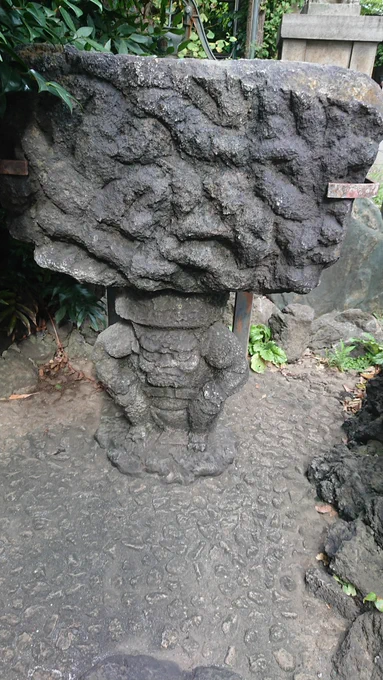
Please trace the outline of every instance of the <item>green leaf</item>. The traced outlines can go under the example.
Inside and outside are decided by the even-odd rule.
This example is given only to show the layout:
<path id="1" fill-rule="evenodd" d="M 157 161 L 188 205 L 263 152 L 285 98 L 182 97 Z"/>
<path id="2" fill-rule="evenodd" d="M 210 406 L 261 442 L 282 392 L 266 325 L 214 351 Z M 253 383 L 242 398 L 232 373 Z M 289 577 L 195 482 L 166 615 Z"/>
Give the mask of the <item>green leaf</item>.
<path id="1" fill-rule="evenodd" d="M 272 350 L 273 349 L 269 349 L 262 347 L 264 348 L 260 348 L 259 353 L 263 360 L 271 362 L 274 360 L 274 354 Z"/>
<path id="2" fill-rule="evenodd" d="M 137 34 L 138 33 L 134 33 L 129 37 L 137 43 L 145 44 L 149 44 L 151 42 L 151 38 L 149 36 Z"/>
<path id="3" fill-rule="evenodd" d="M 178 49 L 177 51 L 180 52 L 187 48 L 190 43 L 190 41 L 191 40 L 187 39 L 185 40 L 179 44 Z"/>
<path id="4" fill-rule="evenodd" d="M 81 17 L 83 13 L 83 11 L 78 7 L 67 0 L 61 0 L 61 1 L 64 5 L 68 7 L 75 13 L 77 18 Z"/>
<path id="5" fill-rule="evenodd" d="M 67 314 L 67 309 L 64 305 L 57 310 L 57 311 L 55 315 L 55 320 L 57 324 L 58 326 Z"/>
<path id="6" fill-rule="evenodd" d="M 250 364 L 251 370 L 252 370 L 257 373 L 263 373 L 265 370 L 266 365 L 265 363 L 259 355 L 260 354 L 254 354 L 252 358 L 251 359 Z"/>
<path id="7" fill-rule="evenodd" d="M 90 0 L 90 2 L 91 2 L 97 6 L 102 13 L 104 9 L 104 8 L 100 0 Z"/>
<path id="8" fill-rule="evenodd" d="M 46 17 L 44 11 L 40 10 L 41 5 L 37 5 L 36 3 L 28 3 L 26 6 L 25 12 L 26 14 L 30 14 L 41 27 L 45 28 L 46 26 Z"/>
<path id="9" fill-rule="evenodd" d="M 60 7 L 60 11 L 61 15 L 64 20 L 65 23 L 71 32 L 76 33 L 76 28 L 74 24 L 72 19 L 67 10 L 66 10 L 62 7 Z"/>
<path id="10" fill-rule="evenodd" d="M 87 44 L 88 44 L 93 47 L 96 51 L 103 52 L 107 52 L 108 50 L 100 43 L 92 39 L 88 38 L 87 39 Z"/>
<path id="11" fill-rule="evenodd" d="M 383 598 L 377 598 L 375 602 L 375 607 L 379 610 L 377 611 L 383 612 Z"/>
<path id="12" fill-rule="evenodd" d="M 357 593 L 355 588 L 353 585 L 349 583 L 345 583 L 342 587 L 343 592 L 348 595 L 354 597 L 358 594 Z"/>
<path id="13" fill-rule="evenodd" d="M 94 29 L 91 27 L 87 26 L 83 26 L 78 29 L 77 28 L 76 35 L 78 37 L 88 37 L 91 35 L 92 35 Z"/>
<path id="14" fill-rule="evenodd" d="M 15 328 L 17 322 L 17 318 L 15 314 L 13 314 L 7 332 L 8 335 L 11 335 L 13 332 Z"/>
<path id="15" fill-rule="evenodd" d="M 273 342 L 274 346 L 272 350 L 273 354 L 273 362 L 277 364 L 283 364 L 287 362 L 287 356 L 284 350 L 274 343 Z"/>
<path id="16" fill-rule="evenodd" d="M 374 592 L 370 592 L 364 597 L 363 602 L 370 602 L 368 601 L 374 602 L 377 600 L 377 596 Z"/>
<path id="17" fill-rule="evenodd" d="M 50 93 L 58 97 L 63 100 L 66 105 L 67 105 L 71 112 L 73 111 L 73 104 L 76 100 L 72 96 L 60 84 L 53 81 L 49 82 L 44 79 L 41 75 L 33 69 L 30 69 L 29 73 L 33 76 L 37 83 L 39 92 L 45 91 Z"/>
<path id="18" fill-rule="evenodd" d="M 31 329 L 29 319 L 21 312 L 17 310 L 15 313 L 17 317 L 22 323 L 27 330 L 29 335 L 31 333 Z"/>

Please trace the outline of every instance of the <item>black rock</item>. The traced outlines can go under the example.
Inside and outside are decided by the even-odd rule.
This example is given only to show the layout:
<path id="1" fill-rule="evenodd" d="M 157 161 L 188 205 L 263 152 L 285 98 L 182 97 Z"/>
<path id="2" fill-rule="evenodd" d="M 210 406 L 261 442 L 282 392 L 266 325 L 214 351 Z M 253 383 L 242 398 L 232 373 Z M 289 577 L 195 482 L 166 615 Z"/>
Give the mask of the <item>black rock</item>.
<path id="1" fill-rule="evenodd" d="M 366 394 L 366 398 L 361 409 L 356 416 L 345 422 L 344 427 L 350 440 L 359 443 L 365 443 L 369 440 L 372 439 L 383 443 L 383 373 L 381 373 L 367 383 Z"/>
<path id="2" fill-rule="evenodd" d="M 332 676 L 332 680 L 382 680 L 383 676 L 383 615 L 376 611 L 363 614 L 356 619 L 347 633 L 345 638 L 334 658 L 334 670 Z"/>
<path id="3" fill-rule="evenodd" d="M 343 617 L 352 621 L 360 614 L 359 602 L 345 594 L 331 574 L 323 568 L 310 567 L 306 572 L 305 579 L 308 590 L 314 595 L 336 610 Z"/>

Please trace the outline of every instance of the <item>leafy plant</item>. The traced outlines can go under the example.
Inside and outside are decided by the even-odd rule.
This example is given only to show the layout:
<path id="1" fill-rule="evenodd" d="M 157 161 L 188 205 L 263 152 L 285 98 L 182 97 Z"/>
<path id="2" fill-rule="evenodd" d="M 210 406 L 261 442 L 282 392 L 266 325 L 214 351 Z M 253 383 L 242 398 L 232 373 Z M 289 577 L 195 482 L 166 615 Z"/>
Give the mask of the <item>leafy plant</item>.
<path id="1" fill-rule="evenodd" d="M 178 52 L 176 53 L 181 57 L 191 57 L 205 59 L 207 57 L 197 33 L 191 33 L 190 39 L 181 44 Z M 215 34 L 209 29 L 206 34 L 208 39 L 211 50 L 216 52 L 224 57 L 228 57 L 233 45 L 236 41 L 236 37 L 227 34 L 224 38 L 215 39 Z"/>
<path id="2" fill-rule="evenodd" d="M 342 372 L 349 369 L 352 359 L 350 356 L 351 352 L 355 349 L 354 345 L 347 346 L 342 339 L 339 344 L 339 346 L 335 348 L 331 351 L 326 350 L 326 359 L 329 366 L 338 368 L 338 370 Z"/>
<path id="3" fill-rule="evenodd" d="M 89 322 L 92 329 L 96 332 L 105 326 L 105 309 L 96 296 L 89 288 L 82 284 L 74 282 L 66 285 L 58 285 L 53 289 L 50 304 L 56 307 L 55 320 L 58 325 L 65 319 L 75 324 L 78 329 L 86 322 Z"/>
<path id="4" fill-rule="evenodd" d="M 32 331 L 37 322 L 38 317 L 44 319 L 52 313 L 60 323 L 65 318 L 75 323 L 78 328 L 87 320 L 96 331 L 104 325 L 104 309 L 94 292 L 84 284 L 79 284 L 72 278 L 64 274 L 52 272 L 37 265 L 33 257 L 33 245 L 14 240 L 5 228 L 4 223 L 0 221 L 0 238 L 2 245 L 0 257 L 0 328 L 13 338 Z"/>
<path id="5" fill-rule="evenodd" d="M 348 582 L 342 579 L 338 576 L 334 574 L 333 577 L 342 587 L 343 592 L 347 595 L 352 596 L 350 597 L 355 597 L 357 596 L 357 592 L 355 586 Z"/>
<path id="6" fill-rule="evenodd" d="M 377 596 L 374 592 L 371 592 L 367 594 L 363 600 L 363 602 L 373 602 L 375 607 L 379 610 L 377 611 L 383 612 L 383 598 Z"/>
<path id="7" fill-rule="evenodd" d="M 349 342 L 353 342 L 356 346 L 360 348 L 364 351 L 366 356 L 370 359 L 370 365 L 376 365 L 380 366 L 383 365 L 383 345 L 378 342 L 372 334 L 367 333 L 366 332 L 362 338 L 351 338 Z"/>
<path id="8" fill-rule="evenodd" d="M 304 0 L 265 0 L 261 3 L 260 14 L 264 13 L 263 39 L 261 44 L 257 44 L 255 48 L 255 54 L 257 58 L 270 59 L 276 59 L 278 56 L 278 37 L 283 15 L 289 13 L 295 9 L 303 7 Z"/>
<path id="9" fill-rule="evenodd" d="M 29 335 L 31 332 L 31 323 L 36 325 L 37 304 L 31 299 L 26 304 L 25 294 L 17 290 L 2 290 L 0 293 L 0 326 L 4 327 L 8 336 L 13 336 L 17 325 L 21 325 Z"/>
<path id="10" fill-rule="evenodd" d="M 270 328 L 263 324 L 251 325 L 249 339 L 248 352 L 251 358 L 250 364 L 252 371 L 259 373 L 263 373 L 268 363 L 279 366 L 287 362 L 287 357 L 285 353 L 272 339 L 272 333 Z"/>
<path id="11" fill-rule="evenodd" d="M 182 13 L 177 12 L 172 26 L 168 25 L 167 8 L 169 0 L 103 0 L 46 0 L 42 2 L 32 2 L 28 0 L 3 0 L 0 7 L 0 116 L 4 114 L 7 95 L 14 92 L 26 92 L 36 89 L 40 92 L 48 92 L 58 97 L 72 110 L 75 99 L 58 83 L 46 80 L 40 73 L 28 67 L 20 52 L 20 47 L 36 43 L 46 43 L 57 46 L 70 44 L 81 50 L 143 55 L 158 53 L 158 40 L 166 33 L 183 34 Z M 168 54 L 175 52 L 174 47 L 170 47 L 164 51 Z"/>
<path id="12" fill-rule="evenodd" d="M 361 0 L 361 15 L 369 15 L 378 16 L 383 15 L 383 0 Z M 375 60 L 375 66 L 383 66 L 383 43 L 380 43 L 378 46 L 376 55 Z"/>
<path id="13" fill-rule="evenodd" d="M 378 365 L 379 366 L 383 365 L 383 346 L 371 334 L 365 333 L 363 338 L 352 338 L 346 343 L 340 341 L 339 345 L 331 351 L 326 351 L 326 360 L 329 366 L 338 368 L 338 370 L 342 372 L 350 370 L 362 371 L 372 366 Z M 353 351 L 359 351 L 359 356 L 350 356 Z"/>

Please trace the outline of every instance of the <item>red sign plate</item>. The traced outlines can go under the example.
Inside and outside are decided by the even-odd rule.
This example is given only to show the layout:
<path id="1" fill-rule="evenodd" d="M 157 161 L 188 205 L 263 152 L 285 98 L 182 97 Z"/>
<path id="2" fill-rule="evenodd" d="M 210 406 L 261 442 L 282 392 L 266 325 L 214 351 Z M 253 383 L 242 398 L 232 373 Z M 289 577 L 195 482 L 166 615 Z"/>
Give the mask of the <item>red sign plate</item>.
<path id="1" fill-rule="evenodd" d="M 366 198 L 371 198 L 377 195 L 379 190 L 379 183 L 367 181 L 363 184 L 331 183 L 328 184 L 327 198 L 345 199 Z"/>

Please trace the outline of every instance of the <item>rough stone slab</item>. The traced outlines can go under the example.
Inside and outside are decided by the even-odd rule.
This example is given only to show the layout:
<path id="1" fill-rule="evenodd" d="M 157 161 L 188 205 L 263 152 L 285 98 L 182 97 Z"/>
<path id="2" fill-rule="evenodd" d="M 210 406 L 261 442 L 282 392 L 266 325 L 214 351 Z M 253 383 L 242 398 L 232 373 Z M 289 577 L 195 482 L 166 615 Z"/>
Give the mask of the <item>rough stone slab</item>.
<path id="1" fill-rule="evenodd" d="M 366 76 L 335 67 L 270 61 L 223 61 L 161 59 L 81 52 L 69 47 L 63 52 L 46 51 L 22 53 L 31 67 L 65 86 L 80 102 L 72 115 L 55 97 L 28 95 L 29 108 L 22 96 L 15 98 L 4 124 L 8 133 L 28 158 L 30 178 L 1 177 L 0 188 L 1 202 L 15 215 L 10 228 L 15 236 L 36 243 L 36 258 L 41 265 L 75 275 L 80 280 L 115 285 L 126 285 L 149 291 L 171 288 L 187 292 L 204 292 L 212 290 L 252 290 L 263 293 L 290 291 L 305 293 L 317 285 L 321 271 L 339 257 L 345 219 L 352 202 L 325 198 L 329 181 L 363 182 L 376 154 L 383 131 L 383 101 L 379 87 Z"/>
<path id="2" fill-rule="evenodd" d="M 376 542 L 372 531 L 362 520 L 359 519 L 352 523 L 339 522 L 330 528 L 325 547 L 326 552 L 331 558 L 330 569 L 344 581 L 353 584 L 358 591 L 364 596 L 371 592 L 383 593 L 383 551 Z"/>
<path id="3" fill-rule="evenodd" d="M 310 342 L 312 325 L 314 317 L 314 310 L 310 307 L 306 305 L 291 304 L 285 307 L 281 312 L 275 311 L 268 321 L 273 334 L 273 338 L 284 350 L 287 356 L 288 361 L 295 361 L 301 358 L 302 354 L 308 347 Z"/>
<path id="4" fill-rule="evenodd" d="M 357 618 L 348 632 L 339 650 L 335 656 L 334 661 L 335 668 L 331 676 L 332 680 L 353 680 L 357 678 L 360 680 L 380 680 L 383 676 L 383 616 L 378 612 L 370 612 L 364 614 Z"/>
<path id="5" fill-rule="evenodd" d="M 354 599 L 344 593 L 339 585 L 330 573 L 323 568 L 318 568 L 310 567 L 306 573 L 305 578 L 308 589 L 312 594 L 321 599 L 336 610 L 340 615 L 349 620 L 353 621 L 360 613 L 360 608 Z"/>
<path id="6" fill-rule="evenodd" d="M 0 398 L 7 398 L 12 394 L 18 394 L 34 392 L 37 386 L 38 380 L 38 370 L 35 364 L 16 349 L 8 349 L 0 358 Z"/>
<path id="7" fill-rule="evenodd" d="M 382 331 L 382 326 L 374 316 L 359 309 L 348 309 L 342 312 L 334 311 L 319 317 L 312 323 L 312 335 L 308 346 L 315 351 L 321 350 L 335 346 L 342 340 L 346 342 L 355 337 L 362 338 L 368 333 L 374 336 L 378 342 L 383 340 Z"/>

